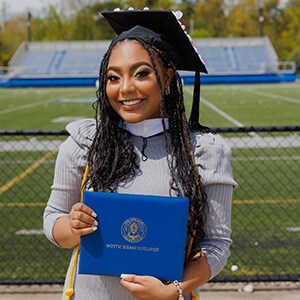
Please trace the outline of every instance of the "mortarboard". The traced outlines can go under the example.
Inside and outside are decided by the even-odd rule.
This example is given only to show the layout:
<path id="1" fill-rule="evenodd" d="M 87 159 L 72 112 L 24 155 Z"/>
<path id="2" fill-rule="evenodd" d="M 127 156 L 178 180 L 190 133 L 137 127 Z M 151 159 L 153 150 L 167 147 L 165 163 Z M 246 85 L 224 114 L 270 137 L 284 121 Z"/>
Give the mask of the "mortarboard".
<path id="1" fill-rule="evenodd" d="M 207 70 L 200 56 L 192 44 L 188 36 L 183 29 L 173 12 L 164 10 L 119 10 L 113 11 L 102 12 L 103 16 L 118 36 L 113 42 L 129 38 L 138 38 L 157 47 L 168 55 L 178 70 L 195 71 L 195 79 L 192 109 L 190 119 L 190 126 L 194 129 L 200 129 L 200 125 L 198 120 L 199 116 L 200 94 L 200 72 L 207 73 Z"/>

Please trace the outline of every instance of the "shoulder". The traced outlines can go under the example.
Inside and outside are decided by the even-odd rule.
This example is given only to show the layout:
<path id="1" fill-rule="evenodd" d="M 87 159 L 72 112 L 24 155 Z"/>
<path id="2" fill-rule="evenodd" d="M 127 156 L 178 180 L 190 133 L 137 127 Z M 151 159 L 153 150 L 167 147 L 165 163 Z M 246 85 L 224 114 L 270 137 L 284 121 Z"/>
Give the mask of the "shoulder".
<path id="1" fill-rule="evenodd" d="M 66 127 L 66 129 L 70 135 L 70 138 L 77 144 L 81 147 L 83 148 L 88 147 L 91 145 L 94 138 L 95 133 L 96 129 L 96 123 L 94 119 L 90 118 L 88 119 L 83 119 L 69 123 Z"/>
<path id="2" fill-rule="evenodd" d="M 203 132 L 192 131 L 191 133 L 192 147 L 194 148 L 194 152 L 195 156 L 203 155 L 205 154 L 207 155 L 215 153 L 219 153 L 219 155 L 224 156 L 230 156 L 231 154 L 231 149 L 227 143 L 225 139 L 218 134 L 213 132 L 201 133 Z"/>
<path id="3" fill-rule="evenodd" d="M 225 139 L 216 133 L 210 132 L 203 133 L 193 131 L 191 134 L 192 147 L 194 154 L 196 164 L 204 185 L 213 184 L 213 183 L 228 184 L 236 186 L 236 182 L 234 180 L 232 175 L 231 160 L 231 149 L 227 143 Z"/>

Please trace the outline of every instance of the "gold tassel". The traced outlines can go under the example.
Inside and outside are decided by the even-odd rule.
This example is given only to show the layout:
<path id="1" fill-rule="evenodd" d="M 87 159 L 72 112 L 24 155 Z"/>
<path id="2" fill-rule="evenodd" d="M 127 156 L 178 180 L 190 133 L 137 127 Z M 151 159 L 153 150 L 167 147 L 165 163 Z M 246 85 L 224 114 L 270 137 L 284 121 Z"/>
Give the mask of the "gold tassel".
<path id="1" fill-rule="evenodd" d="M 76 267 L 79 255 L 80 249 L 80 245 L 78 245 L 75 253 L 71 268 L 70 275 L 69 283 L 68 288 L 65 293 L 66 297 L 66 300 L 71 300 L 71 298 L 74 293 L 73 284 L 73 280 Z M 83 177 L 81 185 L 80 194 L 80 202 L 82 202 L 83 195 L 83 191 L 84 191 L 87 179 L 89 168 L 87 164 L 85 170 Z"/>
<path id="2" fill-rule="evenodd" d="M 200 298 L 196 295 L 194 291 L 191 291 L 192 300 L 200 300 Z"/>

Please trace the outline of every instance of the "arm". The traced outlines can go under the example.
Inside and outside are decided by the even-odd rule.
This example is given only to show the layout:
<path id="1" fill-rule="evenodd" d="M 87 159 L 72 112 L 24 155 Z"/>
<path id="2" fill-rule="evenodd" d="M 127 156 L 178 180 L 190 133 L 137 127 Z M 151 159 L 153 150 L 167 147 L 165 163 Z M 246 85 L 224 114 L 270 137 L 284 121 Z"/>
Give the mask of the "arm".
<path id="1" fill-rule="evenodd" d="M 76 246 L 80 243 L 80 237 L 83 235 L 89 234 L 97 230 L 98 222 L 94 219 L 96 215 L 91 209 L 82 203 L 78 203 L 73 206 L 71 211 L 68 215 L 58 218 L 54 226 L 53 231 L 53 237 L 60 246 L 64 248 L 72 248 Z"/>
<path id="2" fill-rule="evenodd" d="M 174 300 L 178 299 L 178 291 L 177 287 L 173 284 L 164 285 L 161 281 L 153 277 L 149 276 L 142 276 L 122 274 L 121 277 L 121 285 L 128 289 L 135 298 L 139 299 L 150 300 L 154 299 L 159 300 Z M 199 259 L 189 262 L 186 266 L 184 272 L 184 277 L 183 282 L 179 283 L 182 288 L 183 295 L 187 294 L 196 288 L 202 285 L 207 282 L 210 277 L 210 269 L 205 256 L 201 256 Z"/>
<path id="3" fill-rule="evenodd" d="M 44 231 L 48 239 L 58 246 L 66 248 L 71 248 L 79 244 L 80 236 L 86 234 L 93 232 L 96 228 L 97 224 L 94 219 L 94 215 L 93 211 L 83 204 L 79 203 L 80 191 L 81 182 L 84 168 L 86 163 L 85 158 L 85 149 L 79 146 L 73 138 L 69 137 L 61 146 L 59 152 L 56 162 L 54 178 L 51 194 L 44 213 Z"/>

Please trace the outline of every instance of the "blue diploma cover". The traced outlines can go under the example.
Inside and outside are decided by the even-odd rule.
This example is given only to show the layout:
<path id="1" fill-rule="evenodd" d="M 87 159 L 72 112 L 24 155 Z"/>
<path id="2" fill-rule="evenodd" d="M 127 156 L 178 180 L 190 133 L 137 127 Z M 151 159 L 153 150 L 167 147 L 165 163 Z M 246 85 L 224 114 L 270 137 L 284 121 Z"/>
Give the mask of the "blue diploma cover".
<path id="1" fill-rule="evenodd" d="M 182 280 L 185 254 L 186 233 L 188 209 L 188 198 L 112 193 L 84 191 L 83 202 L 97 213 L 98 229 L 94 232 L 81 238 L 81 244 L 79 260 L 79 273 L 100 275 L 119 276 L 123 273 L 127 274 L 148 275 L 164 280 Z"/>

